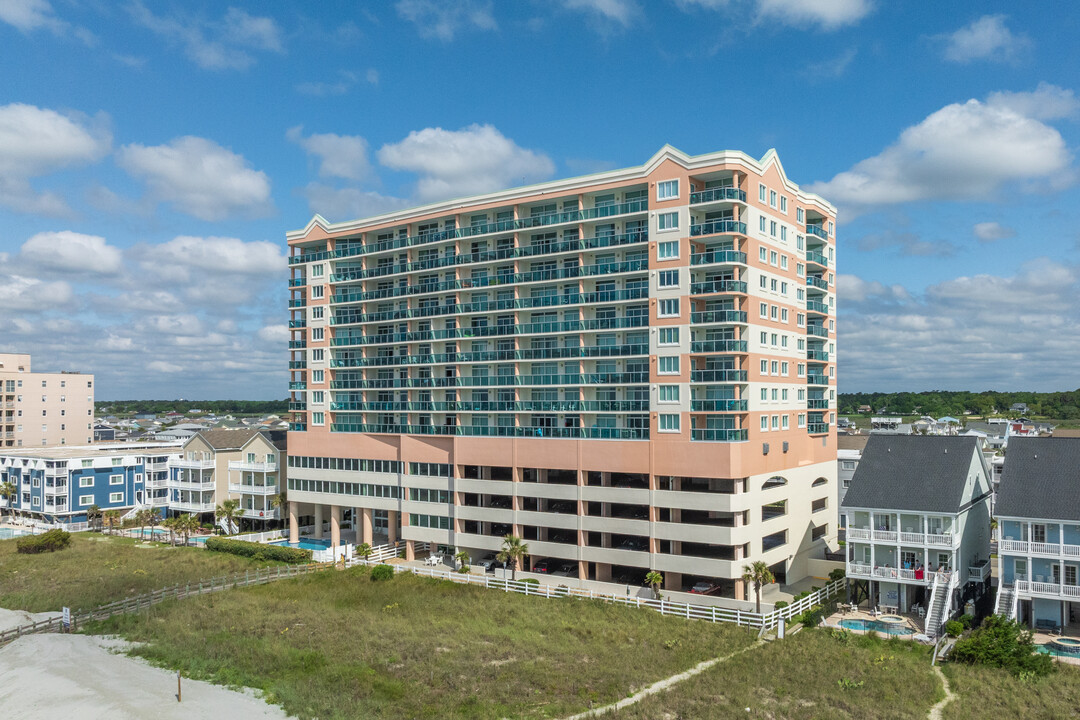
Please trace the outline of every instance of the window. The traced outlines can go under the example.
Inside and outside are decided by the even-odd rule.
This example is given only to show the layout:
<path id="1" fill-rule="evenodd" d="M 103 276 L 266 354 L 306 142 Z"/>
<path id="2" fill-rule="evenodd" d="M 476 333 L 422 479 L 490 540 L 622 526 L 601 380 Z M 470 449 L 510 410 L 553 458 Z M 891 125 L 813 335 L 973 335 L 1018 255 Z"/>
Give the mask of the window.
<path id="1" fill-rule="evenodd" d="M 811 509 L 812 513 L 820 512 L 827 508 L 827 498 L 821 498 L 812 501 L 812 505 Z"/>
<path id="2" fill-rule="evenodd" d="M 324 391 L 313 391 L 311 394 L 311 398 L 312 402 L 316 404 L 320 404 L 324 402 Z"/>
<path id="3" fill-rule="evenodd" d="M 797 366 L 797 376 L 801 378 L 805 376 L 805 364 L 799 363 Z"/>
<path id="4" fill-rule="evenodd" d="M 798 414 L 798 427 L 803 429 L 806 425 L 806 414 Z"/>
<path id="5" fill-rule="evenodd" d="M 778 225 L 776 221 L 770 221 L 769 226 L 769 231 L 771 236 L 776 238 L 778 230 Z"/>
<path id="6" fill-rule="evenodd" d="M 768 344 L 768 333 L 763 331 L 760 334 L 760 344 L 764 346 L 764 345 Z"/>
<path id="7" fill-rule="evenodd" d="M 92 475 L 85 476 L 81 476 L 79 479 L 79 487 L 82 488 L 89 487 L 93 487 L 95 482 L 95 477 Z"/>
<path id="8" fill-rule="evenodd" d="M 801 208 L 797 208 L 796 212 L 797 220 L 800 224 L 804 222 L 804 210 Z"/>
<path id="9" fill-rule="evenodd" d="M 785 376 L 789 375 L 789 364 L 786 360 L 781 363 L 781 374 Z"/>
<path id="10" fill-rule="evenodd" d="M 778 284 L 779 282 L 778 280 L 774 278 L 775 279 L 771 279 L 770 288 L 772 292 L 776 292 L 778 288 Z"/>
<path id="11" fill-rule="evenodd" d="M 677 385 L 660 385 L 659 388 L 658 402 L 663 403 L 677 403 L 680 399 L 680 387 Z"/>
<path id="12" fill-rule="evenodd" d="M 760 392 L 762 402 L 763 401 L 768 401 L 768 389 L 763 387 Z"/>
<path id="13" fill-rule="evenodd" d="M 320 285 L 311 286 L 312 293 L 312 297 L 318 299 L 324 297 L 324 286 Z"/>
<path id="14" fill-rule="evenodd" d="M 674 240 L 672 241 L 666 241 L 658 243 L 658 259 L 662 260 L 671 259 L 675 259 L 679 257 L 679 241 Z"/>
<path id="15" fill-rule="evenodd" d="M 312 425 L 325 425 L 325 416 L 323 412 L 312 412 Z"/>
<path id="16" fill-rule="evenodd" d="M 811 535 L 813 541 L 819 540 L 827 535 L 827 524 L 824 524 L 820 526 L 813 526 Z"/>
<path id="17" fill-rule="evenodd" d="M 830 221 L 828 224 L 828 233 L 831 237 L 834 233 L 834 223 Z M 830 248 L 830 252 L 831 254 L 831 250 Z"/>
<path id="18" fill-rule="evenodd" d="M 828 481 L 825 477 L 819 477 L 812 482 L 812 487 L 817 487 L 826 485 Z M 855 461 L 842 461 L 841 465 L 846 469 L 854 470 Z M 849 463 L 851 467 L 846 467 Z"/>
<path id="19" fill-rule="evenodd" d="M 779 308 L 775 305 L 770 305 L 770 318 L 774 321 L 778 319 L 778 312 Z"/>
<path id="20" fill-rule="evenodd" d="M 775 208 L 777 205 L 777 195 L 776 191 L 771 191 L 770 189 L 769 196 L 769 203 L 770 207 Z"/>
<path id="21" fill-rule="evenodd" d="M 678 317 L 680 313 L 679 306 L 679 298 L 671 298 L 667 299 L 660 299 L 658 305 L 658 317 Z"/>
<path id="22" fill-rule="evenodd" d="M 781 312 L 781 322 L 786 323 L 788 322 L 788 309 L 782 307 Z"/>
<path id="23" fill-rule="evenodd" d="M 124 476 L 121 474 L 114 474 L 110 475 L 109 482 L 110 485 L 119 485 L 124 483 Z"/>
<path id="24" fill-rule="evenodd" d="M 769 256 L 769 263 L 774 266 L 778 265 L 778 253 L 775 251 L 770 251 Z"/>
<path id="25" fill-rule="evenodd" d="M 657 188 L 657 200 L 667 200 L 674 199 L 679 197 L 679 179 L 659 182 Z"/>
<path id="26" fill-rule="evenodd" d="M 324 370 L 312 370 L 312 383 L 320 383 L 324 382 Z"/>
<path id="27" fill-rule="evenodd" d="M 767 262 L 767 249 L 763 246 L 759 246 L 759 261 L 763 262 Z"/>
<path id="28" fill-rule="evenodd" d="M 805 315 L 801 313 L 797 313 L 797 327 L 805 327 Z"/>
<path id="29" fill-rule="evenodd" d="M 679 286 L 679 270 L 675 269 L 673 270 L 663 270 L 659 272 L 659 282 L 658 284 L 660 288 L 675 287 Z"/>
<path id="30" fill-rule="evenodd" d="M 124 499 L 124 493 L 120 492 L 110 493 L 109 498 L 109 502 L 113 504 L 122 503 Z"/>
<path id="31" fill-rule="evenodd" d="M 680 358 L 677 356 L 662 356 L 658 358 L 658 374 L 664 375 L 679 374 L 680 370 Z"/>
<path id="32" fill-rule="evenodd" d="M 782 430 L 789 430 L 789 416 L 785 414 L 785 415 L 781 416 L 782 424 Z"/>
<path id="33" fill-rule="evenodd" d="M 324 349 L 318 348 L 312 350 L 312 361 L 317 362 L 324 361 Z"/>
<path id="34" fill-rule="evenodd" d="M 759 285 L 761 289 L 766 289 L 767 287 L 767 279 L 764 275 L 760 275 L 762 276 L 759 276 Z"/>
<path id="35" fill-rule="evenodd" d="M 788 283 L 785 281 L 781 282 L 781 286 L 780 290 L 782 294 L 787 295 L 788 291 Z M 786 256 L 782 256 L 781 259 L 782 263 L 782 267 L 786 268 Z"/>
<path id="36" fill-rule="evenodd" d="M 84 468 L 91 468 L 93 465 L 93 460 L 91 459 L 85 459 L 81 460 L 81 467 Z"/>
<path id="37" fill-rule="evenodd" d="M 803 277 L 805 273 L 805 266 L 801 263 L 796 263 L 796 273 L 798 277 Z"/>
<path id="38" fill-rule="evenodd" d="M 766 201 L 766 188 L 763 184 L 759 184 L 759 201 L 763 203 Z"/>
<path id="39" fill-rule="evenodd" d="M 777 415 L 773 415 L 772 418 L 772 429 L 774 430 L 778 430 L 779 428 L 779 416 Z"/>
<path id="40" fill-rule="evenodd" d="M 316 306 L 311 308 L 312 316 L 313 319 L 323 319 L 324 315 L 324 308 L 321 306 Z"/>
<path id="41" fill-rule="evenodd" d="M 659 414 L 660 428 L 659 426 L 660 432 L 680 432 L 680 416 L 677 414 Z"/>
<path id="42" fill-rule="evenodd" d="M 324 328 L 312 328 L 312 341 L 320 341 L 324 339 Z"/>
<path id="43" fill-rule="evenodd" d="M 763 216 L 759 216 L 759 231 L 763 233 L 766 231 L 766 218 Z"/>
<path id="44" fill-rule="evenodd" d="M 673 327 L 661 327 L 658 332 L 658 345 L 677 345 L 679 342 L 679 328 Z"/>
<path id="45" fill-rule="evenodd" d="M 780 227 L 780 237 L 781 241 L 786 243 L 787 239 L 787 227 L 782 225 Z"/>
<path id="46" fill-rule="evenodd" d="M 778 400 L 778 389 L 774 387 L 771 391 L 772 395 L 772 399 L 774 402 Z"/>
<path id="47" fill-rule="evenodd" d="M 760 419 L 760 427 L 761 431 L 766 432 L 768 431 L 768 415 L 762 415 Z"/>
<path id="48" fill-rule="evenodd" d="M 782 213 L 786 214 L 788 210 L 787 206 L 788 202 L 786 196 L 780 196 L 780 209 Z"/>
<path id="49" fill-rule="evenodd" d="M 658 215 L 658 231 L 664 231 L 673 230 L 679 228 L 678 219 L 678 212 L 671 212 L 669 213 L 662 213 Z"/>
<path id="50" fill-rule="evenodd" d="M 759 303 L 759 311 L 760 317 L 765 318 L 768 314 L 768 307 L 766 303 Z"/>
<path id="51" fill-rule="evenodd" d="M 775 376 L 779 374 L 779 361 L 773 360 L 770 364 L 770 374 Z"/>
<path id="52" fill-rule="evenodd" d="M 760 374 L 764 375 L 768 375 L 768 360 L 760 360 Z"/>
<path id="53" fill-rule="evenodd" d="M 788 400 L 789 394 L 789 389 L 785 388 L 781 390 L 781 400 L 786 401 Z"/>
<path id="54" fill-rule="evenodd" d="M 86 507 L 94 504 L 94 495 L 84 495 L 79 497 L 79 507 Z"/>
<path id="55" fill-rule="evenodd" d="M 788 256 L 784 255 L 780 255 L 780 267 L 785 270 L 788 269 Z"/>

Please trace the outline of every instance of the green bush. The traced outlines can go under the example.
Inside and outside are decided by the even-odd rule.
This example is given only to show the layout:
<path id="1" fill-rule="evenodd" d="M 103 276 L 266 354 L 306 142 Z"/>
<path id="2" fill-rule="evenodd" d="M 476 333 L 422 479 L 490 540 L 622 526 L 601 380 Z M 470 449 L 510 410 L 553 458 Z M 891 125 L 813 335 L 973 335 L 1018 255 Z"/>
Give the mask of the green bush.
<path id="1" fill-rule="evenodd" d="M 522 580 L 522 582 L 527 584 L 534 585 L 539 585 L 539 581 L 537 579 L 533 578 L 527 578 Z"/>
<path id="2" fill-rule="evenodd" d="M 945 630 L 948 635 L 952 637 L 959 637 L 963 632 L 965 628 L 963 623 L 959 620 L 950 620 L 945 623 Z"/>
<path id="3" fill-rule="evenodd" d="M 974 625 L 975 617 L 970 614 L 964 614 L 957 619 L 962 623 L 964 630 L 970 629 Z"/>
<path id="4" fill-rule="evenodd" d="M 30 535 L 19 538 L 16 543 L 17 552 L 24 554 L 35 554 L 58 551 L 68 548 L 71 543 L 71 534 L 59 529 L 52 529 L 40 535 Z"/>
<path id="5" fill-rule="evenodd" d="M 380 564 L 373 567 L 370 574 L 371 580 L 376 581 L 383 581 L 392 579 L 395 573 L 391 565 L 384 564 Z"/>
<path id="6" fill-rule="evenodd" d="M 843 568 L 837 568 L 829 572 L 829 577 L 830 581 L 835 581 L 843 579 L 845 576 L 845 572 Z"/>
<path id="7" fill-rule="evenodd" d="M 275 545 L 271 545 L 213 537 L 206 539 L 205 545 L 207 550 L 237 555 L 257 560 L 276 561 L 292 564 L 306 563 L 311 561 L 312 554 L 310 550 Z"/>
<path id="8" fill-rule="evenodd" d="M 815 627 L 820 624 L 824 616 L 824 612 L 822 606 L 813 606 L 800 615 L 793 619 L 807 627 Z"/>
<path id="9" fill-rule="evenodd" d="M 786 607 L 790 604 L 786 601 L 779 601 L 774 604 L 774 609 L 778 610 Z"/>
<path id="10" fill-rule="evenodd" d="M 991 615 L 985 619 L 981 626 L 956 642 L 950 656 L 952 660 L 969 664 L 1005 668 L 1018 677 L 1036 677 L 1046 675 L 1056 670 L 1051 657 L 1036 652 L 1032 634 L 1018 622 L 998 615 Z"/>

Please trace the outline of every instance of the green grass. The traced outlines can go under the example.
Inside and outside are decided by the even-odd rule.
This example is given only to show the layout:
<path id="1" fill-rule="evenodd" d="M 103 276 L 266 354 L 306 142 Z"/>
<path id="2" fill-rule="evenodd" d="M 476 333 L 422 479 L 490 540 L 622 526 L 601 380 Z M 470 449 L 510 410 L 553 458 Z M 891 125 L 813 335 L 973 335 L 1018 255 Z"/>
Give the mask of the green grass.
<path id="1" fill-rule="evenodd" d="M 384 582 L 371 581 L 364 567 L 341 572 L 332 571 L 211 596 L 168 602 L 140 615 L 113 618 L 87 629 L 93 632 L 116 633 L 143 644 L 132 651 L 157 664 L 218 683 L 259 688 L 291 714 L 304 718 L 447 718 L 556 717 L 618 700 L 657 680 L 753 642 L 745 629 L 662 616 L 650 611 L 576 599 L 547 600 L 405 575 Z"/>
<path id="2" fill-rule="evenodd" d="M 875 637 L 847 635 L 846 643 L 836 639 L 829 630 L 805 630 L 790 637 L 738 655 L 671 689 L 609 716 L 618 720 L 666 718 L 729 718 L 778 720 L 812 718 L 847 720 L 925 718 L 931 706 L 945 694 L 931 668 L 928 648 L 907 641 L 879 639 Z"/>
<path id="3" fill-rule="evenodd" d="M 985 720 L 989 711 L 994 717 L 1054 720 L 1068 718 L 1080 718 L 1080 668 L 1057 662 L 1058 671 L 1037 680 L 1023 681 L 1004 669 L 972 666 L 951 662 L 942 667 L 957 698 L 946 706 L 943 714 L 944 720 Z"/>
<path id="4" fill-rule="evenodd" d="M 172 548 L 165 544 L 153 543 L 151 548 L 136 547 L 143 542 L 134 539 L 83 533 L 73 534 L 71 548 L 57 552 L 37 555 L 17 554 L 15 539 L 0 541 L 0 607 L 33 612 L 56 611 L 67 605 L 74 610 L 91 608 L 116 600 L 169 586 L 243 571 L 268 564 L 230 555 L 209 552 L 198 548 Z"/>

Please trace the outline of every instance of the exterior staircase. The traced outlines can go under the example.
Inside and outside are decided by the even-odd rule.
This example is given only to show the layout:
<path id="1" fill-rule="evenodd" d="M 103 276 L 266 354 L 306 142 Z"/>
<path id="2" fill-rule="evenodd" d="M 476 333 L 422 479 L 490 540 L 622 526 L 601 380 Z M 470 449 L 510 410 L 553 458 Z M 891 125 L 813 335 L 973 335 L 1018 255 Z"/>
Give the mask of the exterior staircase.
<path id="1" fill-rule="evenodd" d="M 924 631 L 927 636 L 935 637 L 940 634 L 941 627 L 948 614 L 948 610 L 950 606 L 952 591 L 952 584 L 947 581 L 943 584 L 936 576 L 932 588 L 931 599 L 925 621 Z"/>
<path id="2" fill-rule="evenodd" d="M 995 609 L 995 613 L 1010 618 L 1012 617 L 1014 605 L 1013 599 L 1015 591 L 1013 587 L 1006 586 L 1003 584 L 999 587 Z"/>

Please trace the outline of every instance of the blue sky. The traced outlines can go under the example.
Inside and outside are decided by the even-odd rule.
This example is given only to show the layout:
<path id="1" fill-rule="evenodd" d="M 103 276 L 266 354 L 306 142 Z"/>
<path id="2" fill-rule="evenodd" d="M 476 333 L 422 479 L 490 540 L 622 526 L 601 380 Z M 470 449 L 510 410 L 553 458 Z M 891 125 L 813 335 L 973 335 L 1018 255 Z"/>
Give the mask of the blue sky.
<path id="1" fill-rule="evenodd" d="M 97 373 L 99 398 L 285 398 L 285 231 L 302 227 L 315 211 L 335 222 L 451 196 L 642 163 L 667 142 L 692 154 L 735 148 L 759 157 L 775 146 L 791 179 L 824 195 L 839 207 L 839 390 L 1075 389 L 1080 341 L 1080 232 L 1068 209 L 1080 206 L 1075 160 L 1080 116 L 1080 7 L 1064 3 L 938 3 L 862 0 L 581 0 L 447 3 L 434 1 L 285 3 L 105 2 L 98 0 L 0 0 L 0 351 L 32 352 L 39 370 L 80 369 Z"/>

